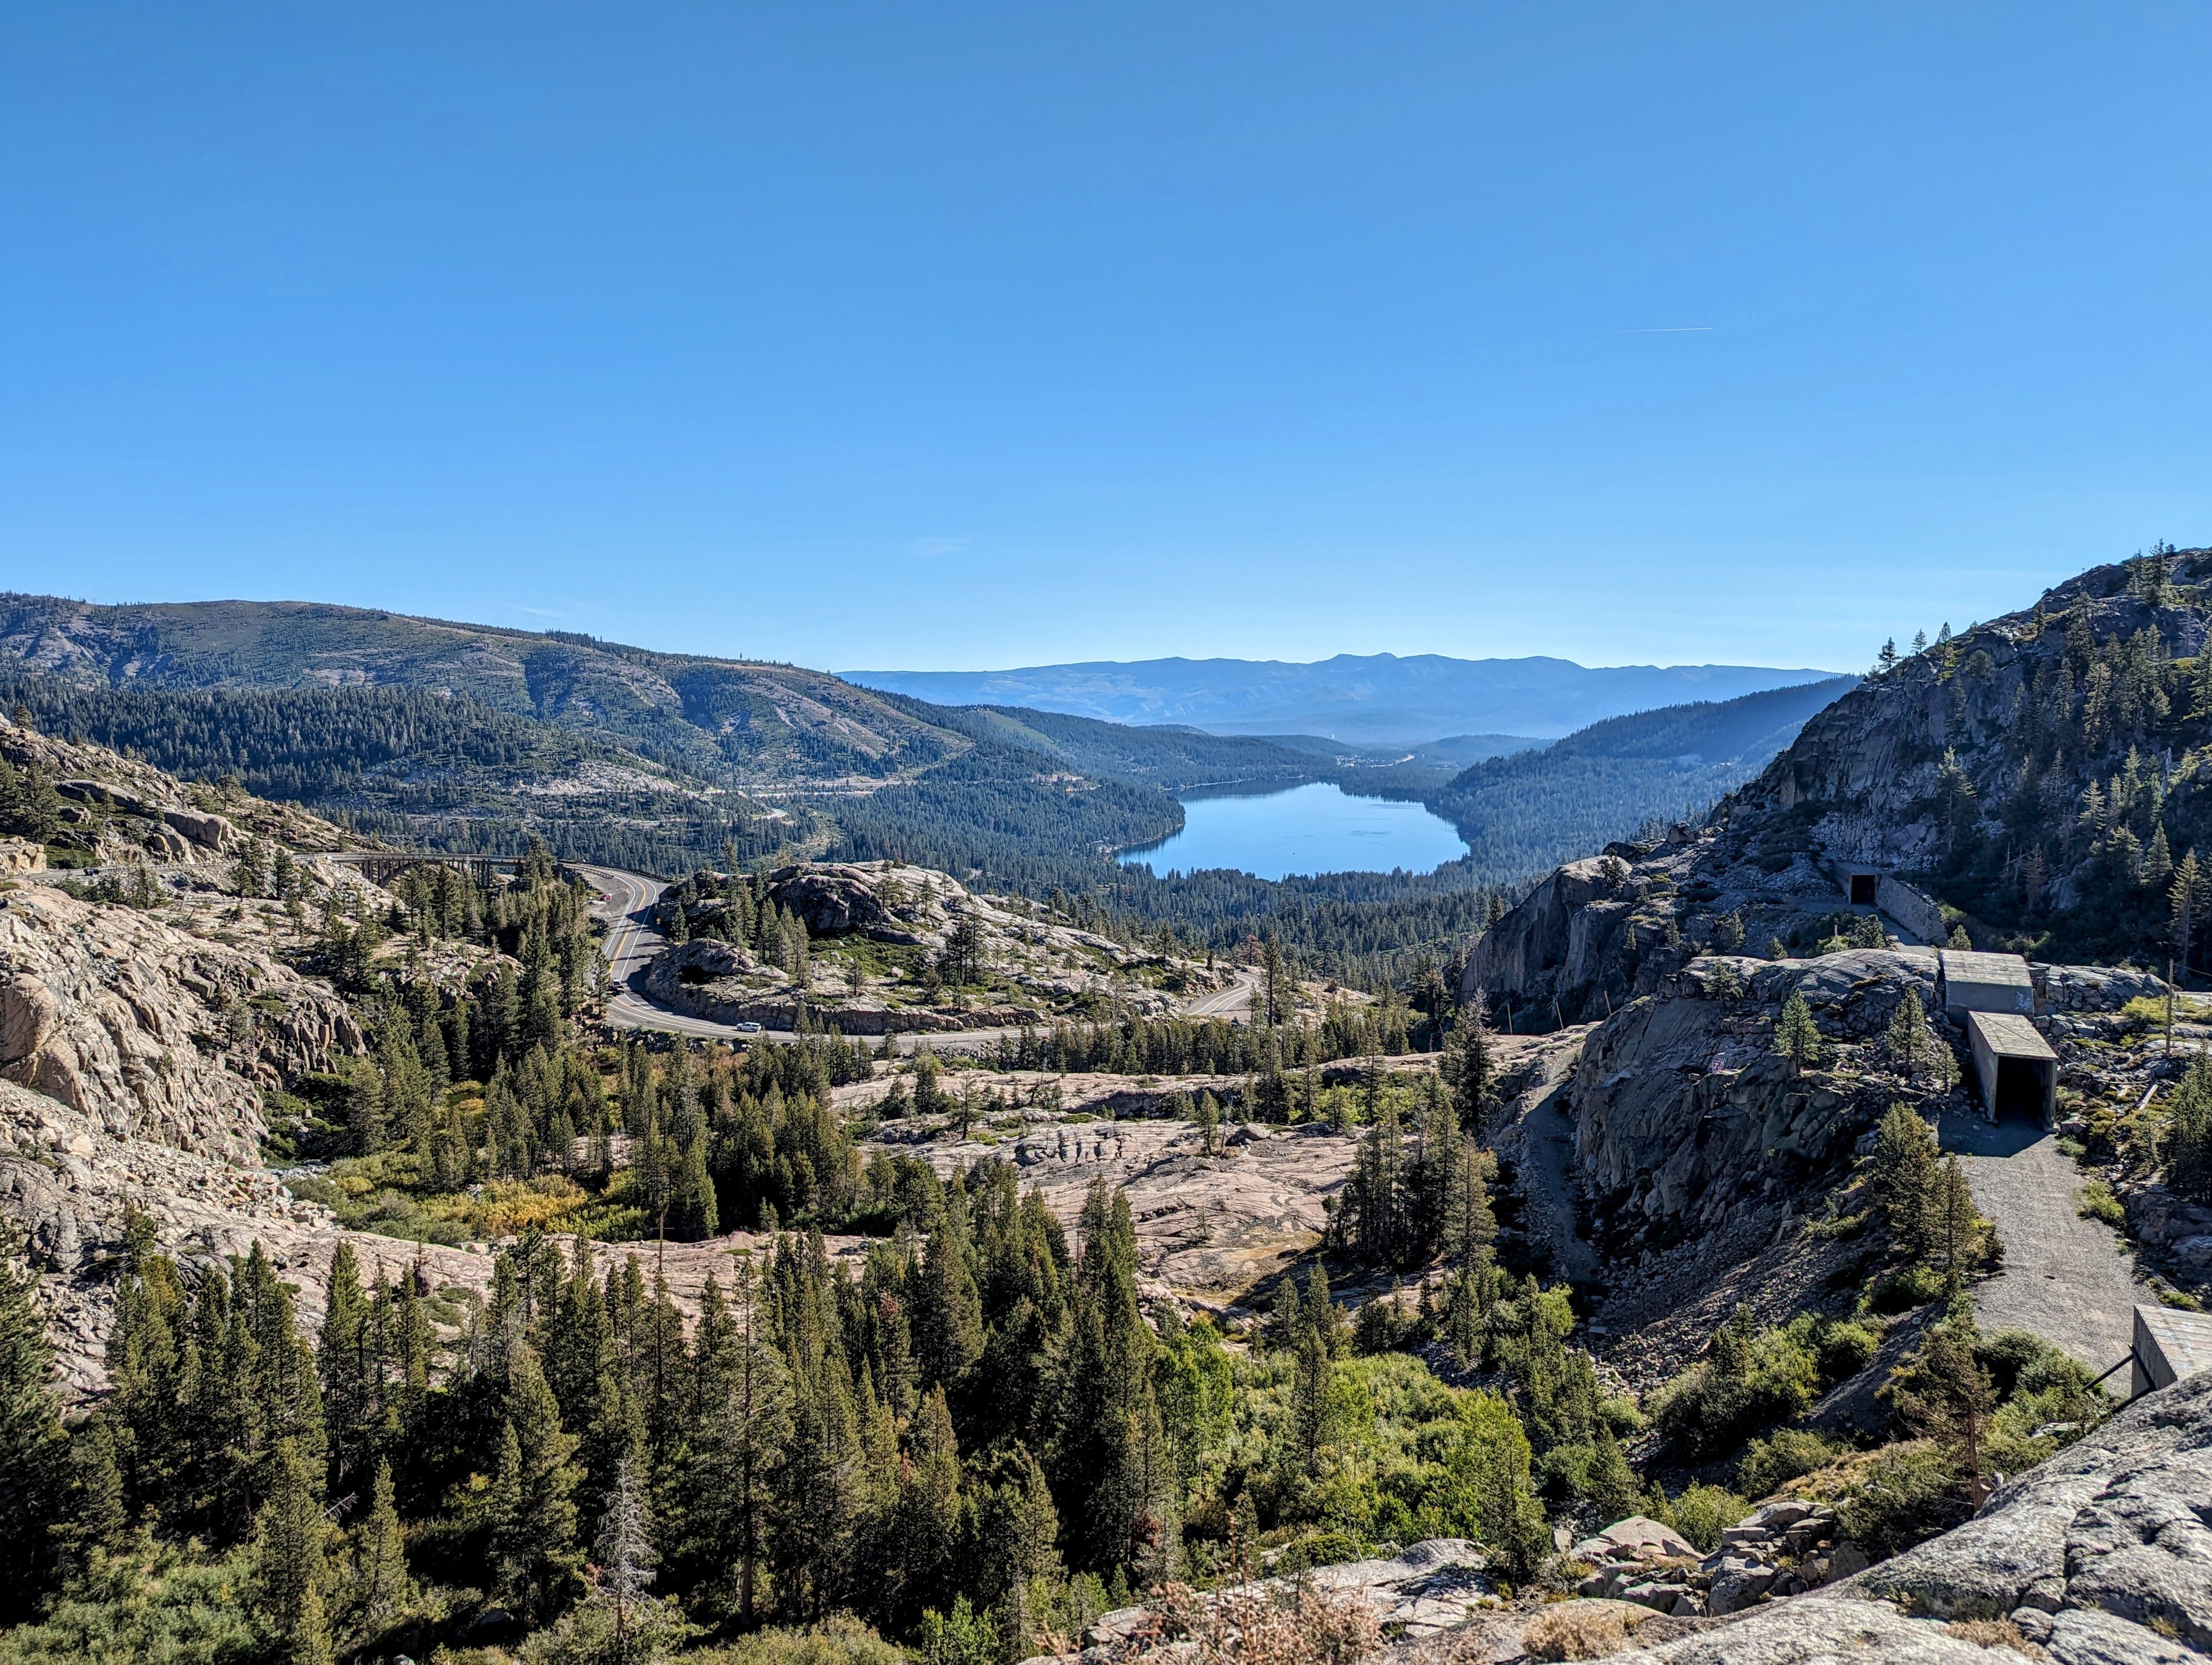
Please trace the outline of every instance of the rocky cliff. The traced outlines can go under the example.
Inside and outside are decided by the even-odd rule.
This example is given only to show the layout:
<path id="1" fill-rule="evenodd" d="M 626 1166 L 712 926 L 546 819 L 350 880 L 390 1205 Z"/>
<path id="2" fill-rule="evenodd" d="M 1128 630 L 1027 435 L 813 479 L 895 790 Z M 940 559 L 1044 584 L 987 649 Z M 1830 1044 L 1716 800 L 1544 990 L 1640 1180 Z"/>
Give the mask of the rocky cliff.
<path id="1" fill-rule="evenodd" d="M 1540 1024 L 1598 1017 L 1710 946 L 1761 952 L 1774 938 L 1800 946 L 1848 902 L 1838 879 L 1848 867 L 1888 878 L 1890 925 L 1923 939 L 1947 920 L 1964 924 L 1978 946 L 2014 949 L 2054 960 L 2164 957 L 2168 876 L 2190 849 L 2212 859 L 2212 665 L 2202 654 L 2212 615 L 2212 552 L 2197 550 L 2093 570 L 2045 593 L 2035 605 L 1899 660 L 1817 714 L 1759 778 L 1723 799 L 1701 827 L 1679 827 L 1661 844 L 1622 844 L 1554 872 L 1478 945 L 1462 986 Z"/>
<path id="2" fill-rule="evenodd" d="M 194 935 L 131 908 L 80 902 L 52 885 L 22 884 L 0 897 L 0 1074 L 75 1109 L 112 1136 L 152 1141 L 236 1164 L 254 1164 L 264 1132 L 260 1092 L 364 1049 L 355 1018 L 328 985 L 306 979 L 265 951 Z"/>

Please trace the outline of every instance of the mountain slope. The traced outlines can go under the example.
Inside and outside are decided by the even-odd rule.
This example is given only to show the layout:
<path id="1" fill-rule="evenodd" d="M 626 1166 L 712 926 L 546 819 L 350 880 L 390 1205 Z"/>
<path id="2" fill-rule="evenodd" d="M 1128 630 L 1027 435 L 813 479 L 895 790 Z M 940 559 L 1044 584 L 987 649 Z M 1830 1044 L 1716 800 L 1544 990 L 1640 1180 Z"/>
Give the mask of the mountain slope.
<path id="1" fill-rule="evenodd" d="M 1855 685 L 1855 678 L 1835 678 L 1716 702 L 1698 702 L 1608 720 L 1540 750 L 1489 759 L 1467 769 L 1425 800 L 1459 828 L 1486 876 L 1519 878 L 1597 849 L 1649 821 L 1700 813 L 1715 798 L 1745 781 L 1791 741 L 1808 718 Z"/>
<path id="2" fill-rule="evenodd" d="M 1558 738 L 1604 718 L 1698 699 L 1724 700 L 1759 690 L 1822 680 L 1826 671 L 1723 665 L 1587 668 L 1557 658 L 1465 660 L 1439 655 L 1342 655 L 1311 664 L 1229 659 L 1098 662 L 980 672 L 849 671 L 848 682 L 942 703 L 1017 705 L 1132 724 L 1182 724 L 1223 734 L 1314 733 L 1350 744 L 1413 744 L 1449 735 L 1490 733 Z"/>
<path id="3" fill-rule="evenodd" d="M 1522 1000 L 1557 998 L 1567 1014 L 1653 987 L 1700 945 L 1741 927 L 1753 949 L 1773 939 L 1809 947 L 1844 901 L 1834 876 L 1846 865 L 1909 881 L 1925 899 L 1899 893 L 1881 905 L 1923 937 L 1964 927 L 1978 947 L 2020 951 L 2047 961 L 2163 963 L 2170 953 L 2198 973 L 2212 963 L 2212 933 L 2200 928 L 2212 890 L 2200 877 L 2212 846 L 2212 553 L 2195 549 L 2089 570 L 2018 611 L 1902 659 L 1811 716 L 1792 744 L 1714 809 L 1705 829 L 1680 848 L 1621 849 L 1622 864 L 1575 861 L 1556 872 L 1482 941 L 1466 982 Z M 2185 939 L 2176 908 L 2176 872 L 2192 851 L 2201 868 Z"/>
<path id="4" fill-rule="evenodd" d="M 672 766 L 769 793 L 797 787 L 867 786 L 938 763 L 965 748 L 963 738 L 828 674 L 784 665 L 660 653 L 560 633 L 538 634 L 319 604 L 218 602 L 102 607 L 53 597 L 0 595 L 0 656 L 51 679 L 76 685 L 170 690 L 400 688 L 469 699 L 493 710 L 531 717 Z"/>

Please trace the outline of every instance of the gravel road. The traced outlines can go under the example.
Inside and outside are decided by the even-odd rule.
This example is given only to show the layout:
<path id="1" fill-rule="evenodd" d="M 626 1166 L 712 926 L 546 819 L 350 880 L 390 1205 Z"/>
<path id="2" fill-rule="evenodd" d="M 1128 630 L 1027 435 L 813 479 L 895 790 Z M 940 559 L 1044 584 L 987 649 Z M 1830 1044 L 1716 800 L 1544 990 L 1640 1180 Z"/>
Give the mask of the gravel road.
<path id="1" fill-rule="evenodd" d="M 2015 1328 L 2038 1334 L 2099 1372 L 2127 1357 L 2131 1342 L 2132 1306 L 2155 1299 L 2135 1275 L 2131 1255 L 2112 1228 L 2076 1212 L 2084 1178 L 2074 1162 L 2058 1151 L 2057 1138 L 2022 1123 L 1990 1124 L 1977 1114 L 1945 1114 L 1939 1128 L 1942 1147 L 1961 1158 L 1980 1212 L 1996 1224 L 2006 1250 L 2004 1270 L 1976 1289 L 1977 1314 L 1985 1334 Z"/>

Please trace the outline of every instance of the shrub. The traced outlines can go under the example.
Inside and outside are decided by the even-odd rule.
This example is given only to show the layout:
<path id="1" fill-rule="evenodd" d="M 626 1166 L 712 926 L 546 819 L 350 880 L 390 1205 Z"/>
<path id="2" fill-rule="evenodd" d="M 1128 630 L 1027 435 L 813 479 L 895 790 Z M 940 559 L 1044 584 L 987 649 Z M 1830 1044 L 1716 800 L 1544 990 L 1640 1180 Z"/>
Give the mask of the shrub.
<path id="1" fill-rule="evenodd" d="M 1849 1483 L 1838 1518 L 1844 1531 L 1872 1559 L 1884 1559 L 1961 1522 L 1970 1513 L 1954 1461 L 1930 1442 L 1899 1443 L 1884 1449 Z"/>
<path id="2" fill-rule="evenodd" d="M 1745 1497 L 1754 1499 L 1770 1495 L 1789 1482 L 1824 1467 L 1838 1455 L 1838 1448 L 1822 1436 L 1808 1430 L 1782 1430 L 1767 1438 L 1752 1440 L 1737 1469 L 1736 1486 Z"/>
<path id="3" fill-rule="evenodd" d="M 1702 1553 L 1710 1553 L 1718 1546 L 1722 1531 L 1741 1521 L 1750 1511 L 1750 1504 L 1741 1497 L 1716 1486 L 1692 1485 L 1668 1504 L 1667 1510 L 1674 1527 Z"/>
<path id="4" fill-rule="evenodd" d="M 1829 1386 L 1844 1380 L 1865 1368 L 1879 1348 L 1881 1338 L 1876 1330 L 1859 1322 L 1819 1321 L 1814 1325 L 1812 1337 L 1822 1382 Z"/>
<path id="5" fill-rule="evenodd" d="M 1887 1316 L 1904 1313 L 1936 1299 L 1944 1292 L 1944 1279 L 1933 1267 L 1923 1263 L 1915 1263 L 1897 1269 L 1878 1279 L 1869 1292 L 1869 1301 L 1874 1311 Z"/>
<path id="6" fill-rule="evenodd" d="M 908 1656 L 868 1626 L 849 1615 L 840 1615 L 808 1628 L 765 1629 L 726 1645 L 684 1654 L 687 1665 L 904 1665 Z"/>
<path id="7" fill-rule="evenodd" d="M 1748 1434 L 1797 1413 L 1810 1403 L 1819 1377 L 1818 1364 L 1802 1334 L 1811 1327 L 1803 1323 L 1753 1334 L 1747 1312 L 1742 1309 L 1715 1334 L 1708 1358 L 1662 1391 L 1653 1412 L 1653 1423 L 1664 1440 L 1692 1461 L 1706 1461 L 1739 1445 Z"/>

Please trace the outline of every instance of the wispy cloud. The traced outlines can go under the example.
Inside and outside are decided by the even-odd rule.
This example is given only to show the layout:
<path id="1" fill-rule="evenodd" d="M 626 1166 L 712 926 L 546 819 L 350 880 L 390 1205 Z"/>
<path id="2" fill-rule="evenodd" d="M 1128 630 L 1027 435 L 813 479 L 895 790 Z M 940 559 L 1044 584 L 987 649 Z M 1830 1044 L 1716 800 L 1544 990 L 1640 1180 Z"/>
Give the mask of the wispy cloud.
<path id="1" fill-rule="evenodd" d="M 562 612 L 510 602 L 509 606 L 514 611 L 531 616 L 547 618 L 558 618 L 565 616 Z"/>
<path id="2" fill-rule="evenodd" d="M 1610 332 L 1625 334 L 1696 333 L 1712 332 L 1716 326 L 1705 325 L 1686 326 L 1660 326 L 1618 330 Z"/>
<path id="3" fill-rule="evenodd" d="M 924 537 L 914 540 L 910 546 L 910 552 L 916 556 L 939 556 L 954 553 L 966 547 L 969 540 L 963 538 L 937 537 Z"/>

